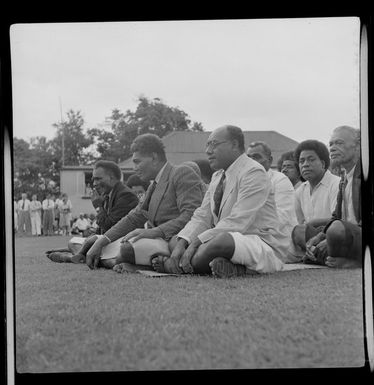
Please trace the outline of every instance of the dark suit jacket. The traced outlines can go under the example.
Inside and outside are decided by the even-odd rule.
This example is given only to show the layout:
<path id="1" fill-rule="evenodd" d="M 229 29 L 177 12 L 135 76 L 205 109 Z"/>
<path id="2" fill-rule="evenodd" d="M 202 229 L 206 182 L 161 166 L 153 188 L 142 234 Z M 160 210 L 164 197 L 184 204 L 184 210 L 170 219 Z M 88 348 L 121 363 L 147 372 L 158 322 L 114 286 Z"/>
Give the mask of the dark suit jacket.
<path id="1" fill-rule="evenodd" d="M 169 163 L 167 163 L 164 170 L 151 198 L 147 212 L 141 209 L 141 203 L 136 208 L 104 234 L 113 242 L 136 228 L 143 228 L 146 222 L 149 227 L 157 227 L 162 231 L 164 240 L 168 240 L 182 229 L 190 219 L 196 208 L 200 206 L 204 194 L 200 177 L 187 165 L 173 166 Z"/>
<path id="2" fill-rule="evenodd" d="M 353 176 L 352 187 L 352 202 L 355 215 L 357 223 L 361 226 L 361 222 L 362 218 L 361 213 L 361 162 L 357 162 L 356 165 Z M 333 219 L 336 218 L 338 209 L 336 206 L 335 209 L 333 213 Z"/>
<path id="3" fill-rule="evenodd" d="M 129 187 L 125 186 L 122 182 L 118 182 L 112 189 L 110 198 L 106 210 L 103 206 L 103 202 L 93 202 L 94 206 L 99 208 L 97 216 L 97 223 L 99 227 L 98 232 L 99 234 L 103 234 L 108 230 L 122 218 L 128 214 L 132 209 L 136 207 L 138 203 L 138 199 L 136 195 L 131 191 Z"/>

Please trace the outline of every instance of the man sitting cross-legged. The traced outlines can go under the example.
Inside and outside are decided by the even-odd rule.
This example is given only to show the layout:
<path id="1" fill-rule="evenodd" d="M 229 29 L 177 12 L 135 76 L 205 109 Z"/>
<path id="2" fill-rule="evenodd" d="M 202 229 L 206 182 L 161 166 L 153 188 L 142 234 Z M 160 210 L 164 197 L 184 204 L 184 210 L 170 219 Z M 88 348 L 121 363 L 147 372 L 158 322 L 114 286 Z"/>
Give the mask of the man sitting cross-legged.
<path id="1" fill-rule="evenodd" d="M 96 220 L 98 225 L 97 234 L 100 234 L 108 230 L 131 210 L 137 206 L 138 200 L 137 196 L 126 186 L 121 181 L 121 171 L 118 165 L 111 161 L 100 160 L 96 163 L 93 170 L 93 183 L 94 193 L 92 197 L 92 205 L 96 208 L 97 214 Z M 75 263 L 84 262 L 86 253 L 98 238 L 98 235 L 94 235 L 87 238 L 81 238 L 75 237 L 69 241 L 67 249 L 59 249 L 51 250 L 46 252 L 48 258 L 55 262 L 73 262 Z"/>
<path id="2" fill-rule="evenodd" d="M 198 175 L 187 165 L 173 166 L 167 160 L 163 143 L 157 135 L 151 134 L 143 134 L 136 137 L 131 147 L 135 171 L 140 178 L 146 181 L 152 181 L 147 190 L 144 201 L 96 240 L 87 252 L 86 263 L 91 268 L 103 267 L 111 268 L 120 273 L 126 271 L 133 271 L 135 265 L 147 266 L 151 270 L 151 258 L 155 255 L 170 255 L 169 244 L 172 240 L 174 235 L 180 231 L 190 219 L 194 211 L 202 202 L 203 194 L 201 181 Z M 111 247 L 111 251 L 106 257 L 101 254 Z"/>
<path id="3" fill-rule="evenodd" d="M 192 218 L 177 235 L 177 242 L 170 257 L 154 257 L 153 262 L 154 269 L 160 272 L 210 274 L 220 277 L 227 277 L 244 275 L 249 272 L 268 273 L 281 270 L 289 242 L 289 237 L 280 228 L 271 182 L 264 168 L 245 154 L 243 131 L 238 127 L 227 125 L 218 128 L 212 132 L 206 145 L 206 152 L 212 169 L 217 170 L 214 174 L 201 206 L 195 211 Z"/>
<path id="4" fill-rule="evenodd" d="M 324 226 L 322 230 L 312 227 L 309 236 L 306 235 L 306 252 L 304 261 L 325 265 L 332 268 L 345 268 L 358 267 L 362 266 L 361 190 L 360 134 L 360 130 L 347 126 L 340 126 L 334 129 L 329 143 L 331 163 L 333 168 L 340 168 L 341 172 L 341 181 L 335 209 L 331 219 L 327 221 L 322 219 L 320 221 Z"/>

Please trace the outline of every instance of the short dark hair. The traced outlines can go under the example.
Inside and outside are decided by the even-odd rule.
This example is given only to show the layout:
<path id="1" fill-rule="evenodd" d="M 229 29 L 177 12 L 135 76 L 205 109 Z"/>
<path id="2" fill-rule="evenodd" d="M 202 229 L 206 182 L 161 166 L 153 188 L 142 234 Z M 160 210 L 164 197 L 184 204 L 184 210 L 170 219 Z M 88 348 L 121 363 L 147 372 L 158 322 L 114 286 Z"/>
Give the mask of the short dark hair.
<path id="1" fill-rule="evenodd" d="M 294 152 L 294 157 L 298 164 L 299 163 L 300 153 L 304 150 L 310 150 L 314 151 L 321 160 L 324 161 L 326 170 L 328 169 L 330 165 L 330 161 L 329 152 L 327 146 L 323 143 L 317 140 L 306 140 L 302 142 L 296 147 L 296 148 Z"/>
<path id="2" fill-rule="evenodd" d="M 127 180 L 126 185 L 131 188 L 134 186 L 142 186 L 146 191 L 149 185 L 149 182 L 142 180 L 138 175 L 134 174 L 132 176 L 131 174 Z"/>
<path id="3" fill-rule="evenodd" d="M 270 148 L 266 142 L 262 141 L 255 141 L 250 143 L 249 148 L 255 148 L 253 147 L 261 146 L 262 147 L 265 154 L 269 159 L 272 155 L 271 149 Z"/>
<path id="4" fill-rule="evenodd" d="M 242 129 L 236 126 L 230 125 L 226 125 L 226 127 L 228 135 L 228 139 L 232 141 L 234 140 L 238 141 L 239 149 L 244 152 L 245 150 L 245 144 L 244 135 Z"/>
<path id="5" fill-rule="evenodd" d="M 160 137 L 154 134 L 146 133 L 147 134 L 142 134 L 136 137 L 133 142 L 130 149 L 132 153 L 137 152 L 141 153 L 143 155 L 151 155 L 155 153 L 159 156 L 160 160 L 166 160 L 165 150 L 164 145 Z"/>
<path id="6" fill-rule="evenodd" d="M 96 162 L 93 169 L 102 168 L 111 174 L 115 179 L 120 180 L 121 180 L 121 176 L 122 174 L 121 170 L 117 164 L 115 162 L 107 160 L 101 160 L 97 162 Z"/>

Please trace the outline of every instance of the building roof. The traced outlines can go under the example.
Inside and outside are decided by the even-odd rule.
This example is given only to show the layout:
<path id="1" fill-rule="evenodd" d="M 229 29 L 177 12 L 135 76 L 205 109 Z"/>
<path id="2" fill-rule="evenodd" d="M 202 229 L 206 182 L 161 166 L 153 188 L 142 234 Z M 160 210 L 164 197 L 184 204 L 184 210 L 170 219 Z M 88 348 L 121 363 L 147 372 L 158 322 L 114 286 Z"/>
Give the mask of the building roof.
<path id="1" fill-rule="evenodd" d="M 162 138 L 165 148 L 167 158 L 170 163 L 177 165 L 189 160 L 206 159 L 205 144 L 211 132 L 181 131 L 174 131 Z M 272 150 L 273 162 L 272 167 L 276 167 L 278 159 L 279 159 L 281 154 L 288 151 L 294 150 L 299 143 L 294 140 L 275 131 L 243 131 L 245 142 L 245 148 L 247 149 L 250 143 L 256 141 L 263 141 L 267 143 Z M 122 170 L 127 169 L 133 169 L 132 159 L 130 158 L 119 163 L 119 166 Z"/>

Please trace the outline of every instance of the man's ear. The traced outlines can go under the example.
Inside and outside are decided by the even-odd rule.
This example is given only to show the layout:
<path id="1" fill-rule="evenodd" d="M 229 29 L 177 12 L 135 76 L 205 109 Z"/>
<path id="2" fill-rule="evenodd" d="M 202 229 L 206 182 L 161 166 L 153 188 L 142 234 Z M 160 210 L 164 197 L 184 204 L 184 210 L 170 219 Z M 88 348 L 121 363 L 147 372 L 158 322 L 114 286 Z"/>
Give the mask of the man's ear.
<path id="1" fill-rule="evenodd" d="M 152 158 L 152 163 L 158 163 L 159 161 L 159 157 L 157 153 L 153 152 L 151 156 Z"/>

